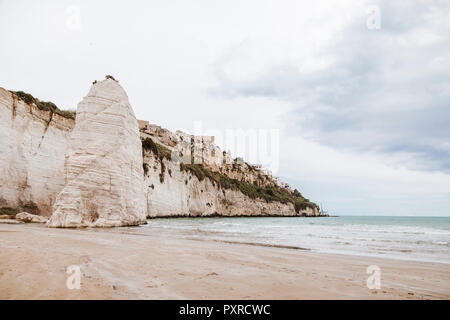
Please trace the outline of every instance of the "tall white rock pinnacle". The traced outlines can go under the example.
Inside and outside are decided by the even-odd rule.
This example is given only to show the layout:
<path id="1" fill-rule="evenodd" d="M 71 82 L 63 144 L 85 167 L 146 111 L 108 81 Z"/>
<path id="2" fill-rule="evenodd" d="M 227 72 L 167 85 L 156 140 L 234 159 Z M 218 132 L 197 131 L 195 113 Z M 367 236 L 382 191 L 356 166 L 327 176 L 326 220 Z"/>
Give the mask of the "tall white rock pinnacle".
<path id="1" fill-rule="evenodd" d="M 78 104 L 75 128 L 71 135 L 66 153 L 64 166 L 65 182 L 64 188 L 57 197 L 53 209 L 53 213 L 47 224 L 50 227 L 105 227 L 135 225 L 146 223 L 146 202 L 144 194 L 144 182 L 142 148 L 137 121 L 124 89 L 115 80 L 108 79 L 96 83 L 92 86 L 87 96 Z"/>

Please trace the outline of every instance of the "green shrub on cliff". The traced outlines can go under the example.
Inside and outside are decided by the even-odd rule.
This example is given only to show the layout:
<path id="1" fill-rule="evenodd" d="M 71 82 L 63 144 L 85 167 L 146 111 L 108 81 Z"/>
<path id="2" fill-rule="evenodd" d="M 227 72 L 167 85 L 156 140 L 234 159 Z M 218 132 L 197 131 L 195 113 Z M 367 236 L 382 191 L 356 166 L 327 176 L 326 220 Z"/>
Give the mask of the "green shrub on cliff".
<path id="1" fill-rule="evenodd" d="M 146 138 L 141 140 L 143 150 L 147 150 L 152 152 L 155 156 L 156 158 L 160 160 L 161 171 L 159 175 L 160 181 L 160 183 L 164 183 L 164 179 L 166 168 L 164 162 L 163 163 L 164 158 L 168 160 L 171 160 L 171 150 L 160 144 L 155 142 L 150 138 Z M 169 168 L 169 173 L 171 176 L 171 171 Z"/>
<path id="2" fill-rule="evenodd" d="M 62 110 L 57 107 L 53 102 L 47 101 L 41 101 L 30 94 L 22 91 L 9 91 L 16 96 L 21 100 L 30 105 L 34 103 L 40 110 L 50 111 L 50 112 L 58 114 L 66 118 L 75 119 L 76 113 L 75 111 L 67 110 Z"/>
<path id="3" fill-rule="evenodd" d="M 55 112 L 63 117 L 73 119 L 75 119 L 76 115 L 76 111 L 72 110 L 63 110 L 57 109 Z"/>
<path id="4" fill-rule="evenodd" d="M 106 75 L 105 78 L 107 79 L 111 79 L 117 82 L 119 82 L 111 75 Z"/>
<path id="5" fill-rule="evenodd" d="M 28 104 L 31 104 L 35 102 L 35 98 L 30 94 L 26 93 L 22 91 L 11 91 L 9 92 L 13 93 L 19 98 L 23 101 Z"/>
<path id="6" fill-rule="evenodd" d="M 12 216 L 17 214 L 18 212 L 19 214 L 19 210 L 8 207 L 4 207 L 0 208 L 0 215 L 8 215 Z"/>
<path id="7" fill-rule="evenodd" d="M 142 142 L 142 148 L 145 150 L 151 151 L 155 156 L 161 160 L 164 158 L 168 159 L 166 160 L 171 160 L 171 150 L 170 150 L 164 146 L 158 143 L 156 143 L 150 138 L 146 138 L 141 140 Z"/>

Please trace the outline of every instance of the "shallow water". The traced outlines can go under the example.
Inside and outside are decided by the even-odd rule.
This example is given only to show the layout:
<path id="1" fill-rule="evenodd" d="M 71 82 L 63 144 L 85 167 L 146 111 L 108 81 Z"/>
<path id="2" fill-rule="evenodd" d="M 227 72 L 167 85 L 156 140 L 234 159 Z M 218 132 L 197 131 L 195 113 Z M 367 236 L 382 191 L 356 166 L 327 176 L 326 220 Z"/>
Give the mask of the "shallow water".
<path id="1" fill-rule="evenodd" d="M 276 218 L 271 217 L 239 218 L 190 218 L 156 219 L 148 220 L 149 224 L 139 229 L 139 233 L 164 234 L 193 239 L 239 242 L 268 245 L 301 247 L 317 252 L 347 254 L 394 258 L 395 259 L 437 262 L 450 264 L 450 217 L 383 217 L 343 216 L 326 218 L 298 218 L 294 217 Z"/>

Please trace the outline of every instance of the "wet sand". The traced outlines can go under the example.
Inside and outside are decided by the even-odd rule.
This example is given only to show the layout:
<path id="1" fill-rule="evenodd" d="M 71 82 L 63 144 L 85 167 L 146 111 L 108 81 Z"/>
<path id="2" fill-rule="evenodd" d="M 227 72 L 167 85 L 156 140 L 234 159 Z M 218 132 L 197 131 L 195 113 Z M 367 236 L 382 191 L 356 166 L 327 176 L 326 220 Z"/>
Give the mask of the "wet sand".
<path id="1" fill-rule="evenodd" d="M 0 224 L 0 299 L 450 299 L 450 265 L 424 262 L 414 262 L 356 256 L 323 254 L 295 248 L 265 247 L 252 244 L 190 240 L 158 234 L 144 235 L 133 228 L 99 229 L 52 229 L 36 224 Z M 367 276 L 366 269 L 370 265 L 378 265 L 381 270 L 381 288 L 377 290 L 368 289 L 366 285 Z M 66 280 L 70 275 L 66 273 L 67 266 L 78 265 L 81 269 L 81 289 L 67 289 Z"/>

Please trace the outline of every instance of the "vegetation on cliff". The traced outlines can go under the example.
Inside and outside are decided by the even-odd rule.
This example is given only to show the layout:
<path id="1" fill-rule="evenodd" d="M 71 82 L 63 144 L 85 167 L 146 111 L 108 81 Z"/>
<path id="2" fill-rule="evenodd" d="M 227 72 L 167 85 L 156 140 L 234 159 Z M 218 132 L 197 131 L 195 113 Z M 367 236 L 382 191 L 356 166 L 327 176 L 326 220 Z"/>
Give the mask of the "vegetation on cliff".
<path id="1" fill-rule="evenodd" d="M 250 198 L 253 199 L 259 198 L 269 202 L 275 201 L 283 203 L 292 203 L 294 206 L 297 213 L 301 210 L 308 207 L 316 209 L 317 205 L 304 198 L 298 190 L 292 192 L 277 186 L 271 186 L 261 187 L 257 185 L 231 178 L 221 173 L 212 171 L 199 164 L 186 164 L 180 163 L 180 170 L 182 171 L 189 172 L 195 176 L 201 181 L 206 178 L 210 179 L 213 183 L 221 188 L 226 189 L 238 190 Z"/>
<path id="2" fill-rule="evenodd" d="M 17 209 L 12 208 L 8 207 L 4 207 L 0 208 L 0 215 L 8 215 L 13 216 L 17 214 L 18 212 L 19 214 L 19 210 Z"/>
<path id="3" fill-rule="evenodd" d="M 298 190 L 290 191 L 275 185 L 262 187 L 255 183 L 253 184 L 246 181 L 231 178 L 226 175 L 209 169 L 200 164 L 186 164 L 180 163 L 180 170 L 184 172 L 188 172 L 197 177 L 201 181 L 207 178 L 220 188 L 225 189 L 237 190 L 252 199 L 258 198 L 270 202 L 292 203 L 297 213 L 301 210 L 308 208 L 317 208 L 316 204 L 303 197 Z M 159 174 L 160 182 L 164 183 L 164 174 L 166 167 L 163 161 L 164 159 L 171 160 L 171 150 L 164 146 L 155 142 L 150 138 L 146 138 L 141 140 L 143 149 L 152 152 L 156 158 L 160 160 L 161 166 L 161 173 Z M 256 170 L 252 165 L 249 170 L 256 173 Z"/>
<path id="4" fill-rule="evenodd" d="M 146 138 L 141 140 L 142 142 L 142 146 L 143 150 L 147 150 L 152 152 L 155 156 L 156 158 L 160 159 L 161 171 L 159 175 L 160 181 L 162 183 L 164 182 L 165 172 L 166 167 L 163 161 L 163 159 L 171 160 L 171 152 L 169 149 L 162 145 L 153 141 L 151 138 Z M 148 170 L 149 169 L 144 166 L 144 171 L 145 175 Z M 171 175 L 171 173 L 169 170 L 169 174 Z"/>
<path id="5" fill-rule="evenodd" d="M 143 166 L 144 174 L 145 176 L 148 172 L 149 168 L 147 163 L 143 162 Z"/>
<path id="6" fill-rule="evenodd" d="M 57 114 L 63 117 L 71 119 L 75 119 L 76 113 L 75 111 L 66 110 L 62 110 L 57 107 L 53 102 L 47 101 L 41 101 L 37 98 L 33 97 L 31 94 L 23 92 L 24 91 L 10 91 L 10 92 L 29 105 L 34 104 L 41 110 L 49 111 Z"/>
<path id="7" fill-rule="evenodd" d="M 155 142 L 150 138 L 146 138 L 141 140 L 142 142 L 142 148 L 145 150 L 151 151 L 155 156 L 161 160 L 165 158 L 168 160 L 171 160 L 171 150 L 170 150 L 166 147 L 160 144 Z"/>

